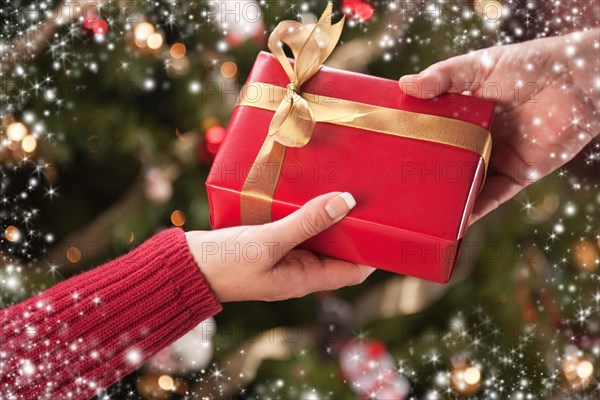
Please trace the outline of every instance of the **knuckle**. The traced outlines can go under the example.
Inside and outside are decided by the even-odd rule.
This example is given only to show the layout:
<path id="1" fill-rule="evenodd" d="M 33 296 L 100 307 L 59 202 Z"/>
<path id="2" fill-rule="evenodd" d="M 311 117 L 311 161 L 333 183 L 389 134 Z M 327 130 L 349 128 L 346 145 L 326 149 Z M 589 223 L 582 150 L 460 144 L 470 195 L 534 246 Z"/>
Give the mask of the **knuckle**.
<path id="1" fill-rule="evenodd" d="M 326 224 L 325 219 L 322 214 L 314 212 L 316 213 L 307 213 L 301 220 L 301 228 L 303 232 L 306 236 L 313 236 L 317 234 L 322 231 Z"/>
<path id="2" fill-rule="evenodd" d="M 447 77 L 450 78 L 454 70 L 453 63 L 449 60 L 445 60 L 436 64 L 432 71 L 434 75 L 435 75 L 439 78 Z"/>
<path id="3" fill-rule="evenodd" d="M 442 61 L 435 65 L 435 72 L 436 72 L 441 75 L 444 75 L 450 72 L 450 66 L 448 62 L 446 61 Z"/>

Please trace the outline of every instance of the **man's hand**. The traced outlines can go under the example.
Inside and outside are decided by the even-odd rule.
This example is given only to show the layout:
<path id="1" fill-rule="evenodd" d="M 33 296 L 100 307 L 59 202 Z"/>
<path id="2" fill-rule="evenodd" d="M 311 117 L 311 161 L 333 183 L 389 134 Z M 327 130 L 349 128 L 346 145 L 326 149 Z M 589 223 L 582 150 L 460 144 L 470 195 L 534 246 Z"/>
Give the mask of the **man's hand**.
<path id="1" fill-rule="evenodd" d="M 595 30 L 553 38 L 535 40 L 513 45 L 495 47 L 448 59 L 433 65 L 417 75 L 404 76 L 399 81 L 401 88 L 417 88 L 409 94 L 422 98 L 432 98 L 445 92 L 466 93 L 496 101 L 497 107 L 492 128 L 492 151 L 486 184 L 477 200 L 471 221 L 477 220 L 511 198 L 526 186 L 547 175 L 570 160 L 588 144 L 599 132 L 600 74 L 600 61 L 598 55 L 600 43 L 600 30 Z"/>
<path id="2" fill-rule="evenodd" d="M 202 272 L 220 301 L 264 300 L 273 301 L 301 297 L 312 292 L 334 289 L 363 282 L 375 269 L 331 258 L 320 258 L 306 250 L 294 249 L 297 245 L 325 230 L 346 216 L 355 205 L 355 199 L 348 193 L 333 192 L 314 198 L 297 211 L 281 220 L 263 225 L 236 227 L 212 231 L 195 231 L 186 233 L 187 239 L 190 249 Z"/>

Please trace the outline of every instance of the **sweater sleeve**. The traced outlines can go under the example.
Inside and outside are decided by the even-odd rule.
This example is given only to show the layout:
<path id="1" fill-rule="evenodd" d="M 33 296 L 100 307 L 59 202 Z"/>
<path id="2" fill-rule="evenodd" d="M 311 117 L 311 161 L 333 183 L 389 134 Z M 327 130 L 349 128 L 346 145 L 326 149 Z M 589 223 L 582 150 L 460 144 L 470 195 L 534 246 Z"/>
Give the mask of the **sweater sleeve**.
<path id="1" fill-rule="evenodd" d="M 221 310 L 221 305 L 205 280 L 188 248 L 184 232 L 176 227 L 159 233 L 129 253 L 101 266 L 60 283 L 30 299 L 0 311 L 0 399 L 88 399 L 134 370 L 153 354 L 173 342 L 205 319 Z"/>

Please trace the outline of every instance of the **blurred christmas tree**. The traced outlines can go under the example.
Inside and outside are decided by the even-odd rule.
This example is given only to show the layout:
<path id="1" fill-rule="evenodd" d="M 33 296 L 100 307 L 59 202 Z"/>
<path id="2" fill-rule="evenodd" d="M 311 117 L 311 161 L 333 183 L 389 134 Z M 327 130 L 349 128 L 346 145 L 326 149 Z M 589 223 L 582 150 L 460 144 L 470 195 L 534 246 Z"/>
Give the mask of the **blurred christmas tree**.
<path id="1" fill-rule="evenodd" d="M 0 118 L 0 303 L 3 308 L 128 250 L 163 227 L 175 225 L 190 229 L 208 229 L 208 208 L 203 184 L 235 103 L 236 95 L 272 27 L 281 19 L 313 20 L 326 5 L 323 1 L 47 1 L 16 1 L 0 4 Z M 600 198 L 598 168 L 600 147 L 596 141 L 564 167 L 470 229 L 455 278 L 445 286 L 377 271 L 363 286 L 286 302 L 229 304 L 214 322 L 209 321 L 98 397 L 103 398 L 206 398 L 337 399 L 356 398 L 397 399 L 480 398 L 485 399 L 598 398 L 600 391 L 598 376 L 600 351 Z M 436 61 L 474 49 L 564 33 L 598 25 L 598 4 L 594 1 L 355 1 L 336 1 L 337 13 L 349 16 L 341 43 L 328 65 L 391 78 L 418 71 Z"/>

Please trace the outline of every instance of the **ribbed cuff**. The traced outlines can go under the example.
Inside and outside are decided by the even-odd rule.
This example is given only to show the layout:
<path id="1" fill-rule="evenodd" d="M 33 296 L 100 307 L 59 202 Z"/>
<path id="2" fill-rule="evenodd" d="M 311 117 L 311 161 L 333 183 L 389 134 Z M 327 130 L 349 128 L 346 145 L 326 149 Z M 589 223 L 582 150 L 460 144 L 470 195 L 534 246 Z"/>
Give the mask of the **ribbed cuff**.
<path id="1" fill-rule="evenodd" d="M 188 246 L 185 234 L 181 229 L 176 228 L 168 231 L 171 235 L 173 248 L 177 252 L 171 256 L 179 261 L 176 271 L 172 271 L 171 275 L 175 277 L 173 285 L 176 289 L 176 293 L 180 293 L 179 298 L 184 308 L 188 310 L 192 319 L 201 319 L 198 323 L 222 310 L 222 305 L 208 284 L 194 258 Z M 165 258 L 165 265 L 170 265 L 170 258 Z M 196 324 L 189 329 L 192 329 Z"/>
<path id="2" fill-rule="evenodd" d="M 13 375 L 13 386 L 22 398 L 63 398 L 84 399 L 92 397 L 99 388 L 107 387 L 135 369 L 145 360 L 183 335 L 205 319 L 221 310 L 221 304 L 205 280 L 189 249 L 184 232 L 179 227 L 161 232 L 124 256 L 64 282 L 25 302 L 15 306 L 15 317 L 20 321 L 10 326 L 20 325 L 20 334 L 12 334 L 0 347 L 16 360 L 28 359 L 40 372 L 28 377 Z M 36 326 L 37 336 L 28 337 L 26 326 Z M 20 317 L 27 311 L 26 321 Z M 2 317 L 11 317 L 5 313 Z"/>

